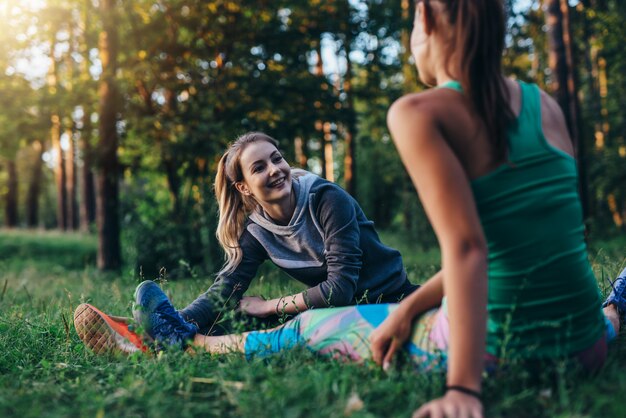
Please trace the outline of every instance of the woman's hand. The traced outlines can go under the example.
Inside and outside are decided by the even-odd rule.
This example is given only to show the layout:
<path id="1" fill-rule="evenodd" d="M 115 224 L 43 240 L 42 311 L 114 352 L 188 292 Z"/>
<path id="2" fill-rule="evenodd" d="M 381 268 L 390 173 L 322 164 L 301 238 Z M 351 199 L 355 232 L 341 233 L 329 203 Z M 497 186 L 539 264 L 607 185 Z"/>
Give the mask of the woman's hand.
<path id="1" fill-rule="evenodd" d="M 409 337 L 411 333 L 412 323 L 413 318 L 402 309 L 402 305 L 389 315 L 382 324 L 373 331 L 370 336 L 370 341 L 373 360 L 385 370 L 389 368 L 394 354 L 404 343 Z"/>
<path id="2" fill-rule="evenodd" d="M 427 417 L 438 418 L 442 417 L 451 418 L 459 417 L 468 418 L 483 418 L 483 408 L 480 400 L 472 396 L 456 391 L 450 390 L 442 397 L 431 401 L 425 404 L 413 413 L 412 418 L 423 418 Z"/>
<path id="3" fill-rule="evenodd" d="M 270 306 L 271 302 L 266 300 L 261 297 L 257 296 L 244 296 L 239 303 L 239 310 L 243 313 L 252 316 L 263 318 L 270 316 L 275 314 L 275 306 Z"/>

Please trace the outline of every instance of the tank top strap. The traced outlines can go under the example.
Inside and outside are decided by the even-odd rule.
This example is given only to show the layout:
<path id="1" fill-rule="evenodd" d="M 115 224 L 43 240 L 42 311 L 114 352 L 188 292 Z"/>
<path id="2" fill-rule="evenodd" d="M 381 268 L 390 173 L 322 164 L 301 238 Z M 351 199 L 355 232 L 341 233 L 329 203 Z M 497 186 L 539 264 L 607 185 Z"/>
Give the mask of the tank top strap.
<path id="1" fill-rule="evenodd" d="M 447 88 L 463 93 L 463 90 L 461 85 L 459 81 L 453 80 L 449 81 L 437 86 L 437 88 Z"/>
<path id="2" fill-rule="evenodd" d="M 547 153 L 551 153 L 551 150 L 547 143 L 543 134 L 541 113 L 540 90 L 536 84 L 531 84 L 519 81 L 518 83 L 520 87 L 521 97 L 521 109 L 515 124 L 508 130 L 509 154 L 509 159 L 513 162 L 519 161 L 530 158 L 534 158 Z"/>
<path id="3" fill-rule="evenodd" d="M 543 134 L 541 115 L 540 91 L 537 85 L 518 81 L 520 87 L 521 105 L 521 109 L 515 124 L 509 128 L 507 137 L 509 149 L 509 161 L 513 163 L 528 159 L 532 159 L 547 153 L 554 152 L 548 144 Z M 463 89 L 459 81 L 454 80 L 440 84 L 437 88 L 448 88 L 463 93 Z"/>

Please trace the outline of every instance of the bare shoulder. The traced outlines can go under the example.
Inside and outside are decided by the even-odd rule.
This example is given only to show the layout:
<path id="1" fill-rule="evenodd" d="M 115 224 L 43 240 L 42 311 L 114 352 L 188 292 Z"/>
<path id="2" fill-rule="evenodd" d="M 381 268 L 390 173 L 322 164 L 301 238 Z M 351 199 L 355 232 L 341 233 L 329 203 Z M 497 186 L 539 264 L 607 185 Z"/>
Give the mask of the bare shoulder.
<path id="1" fill-rule="evenodd" d="M 556 100 L 549 95 L 548 93 L 541 89 L 539 89 L 540 93 L 540 100 L 542 111 L 542 117 L 547 118 L 553 118 L 565 122 L 563 114 Z"/>
<path id="2" fill-rule="evenodd" d="M 453 108 L 457 106 L 462 107 L 464 99 L 463 95 L 451 89 L 431 89 L 423 92 L 408 94 L 396 100 L 389 109 L 388 116 L 388 124 L 410 121 L 424 123 L 430 121 L 434 123 L 440 124 L 445 121 L 447 116 Z"/>
<path id="3" fill-rule="evenodd" d="M 564 114 L 557 101 L 544 91 L 540 89 L 541 119 L 543 134 L 550 145 L 565 152 L 570 155 L 574 155 L 574 151 Z"/>

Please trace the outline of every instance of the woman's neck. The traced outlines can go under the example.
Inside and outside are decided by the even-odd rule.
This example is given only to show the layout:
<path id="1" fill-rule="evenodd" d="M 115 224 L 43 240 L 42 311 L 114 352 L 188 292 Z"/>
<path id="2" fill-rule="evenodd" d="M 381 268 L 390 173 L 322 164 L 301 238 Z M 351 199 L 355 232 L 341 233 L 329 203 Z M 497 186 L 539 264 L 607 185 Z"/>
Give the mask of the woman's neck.
<path id="1" fill-rule="evenodd" d="M 452 81 L 458 81 L 460 72 L 458 71 L 447 71 L 443 65 L 439 66 L 435 74 L 436 81 L 436 85 L 439 86 L 447 82 Z"/>
<path id="2" fill-rule="evenodd" d="M 260 204 L 266 214 L 277 224 L 282 225 L 287 225 L 290 221 L 296 208 L 296 194 L 292 183 L 292 186 L 289 195 L 280 201 L 273 203 L 264 203 Z"/>

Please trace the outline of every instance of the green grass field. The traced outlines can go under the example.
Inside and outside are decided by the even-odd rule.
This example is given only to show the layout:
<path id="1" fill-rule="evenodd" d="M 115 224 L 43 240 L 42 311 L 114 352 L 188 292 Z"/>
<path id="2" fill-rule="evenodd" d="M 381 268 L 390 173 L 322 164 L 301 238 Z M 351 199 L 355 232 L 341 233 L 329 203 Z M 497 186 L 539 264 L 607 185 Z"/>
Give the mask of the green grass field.
<path id="1" fill-rule="evenodd" d="M 194 356 L 178 353 L 167 353 L 154 357 L 142 355 L 127 357 L 94 356 L 83 347 L 72 326 L 73 311 L 80 302 L 89 302 L 111 314 L 130 315 L 133 289 L 143 279 L 125 271 L 119 276 L 101 274 L 94 269 L 96 243 L 94 237 L 68 234 L 0 231 L 0 417 L 116 417 L 406 417 L 423 402 L 441 394 L 443 376 L 436 374 L 418 375 L 407 367 L 385 373 L 370 364 L 357 365 L 319 358 L 303 350 L 295 350 L 267 360 L 246 361 L 241 355 L 214 356 L 204 353 Z M 599 374 L 590 377 L 577 374 L 564 361 L 545 368 L 537 377 L 521 366 L 513 366 L 500 376 L 486 378 L 484 396 L 487 416 L 522 417 L 600 417 L 623 416 L 626 412 L 626 340 L 623 336 L 611 347 L 607 364 Z M 614 276 L 626 263 L 626 239 L 593 243 L 591 257 L 598 279 Z M 383 233 L 383 240 L 401 250 L 412 281 L 419 282 L 437 270 L 438 252 L 418 253 L 395 235 Z M 290 281 L 268 265 L 249 293 L 275 296 L 302 289 L 295 281 Z M 182 306 L 191 301 L 211 283 L 210 277 L 164 282 L 163 287 L 172 297 L 175 305 Z M 601 288 L 606 291 L 606 282 L 602 281 Z"/>

